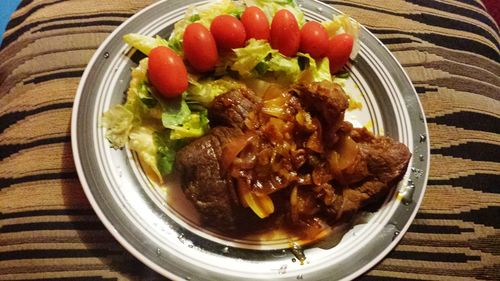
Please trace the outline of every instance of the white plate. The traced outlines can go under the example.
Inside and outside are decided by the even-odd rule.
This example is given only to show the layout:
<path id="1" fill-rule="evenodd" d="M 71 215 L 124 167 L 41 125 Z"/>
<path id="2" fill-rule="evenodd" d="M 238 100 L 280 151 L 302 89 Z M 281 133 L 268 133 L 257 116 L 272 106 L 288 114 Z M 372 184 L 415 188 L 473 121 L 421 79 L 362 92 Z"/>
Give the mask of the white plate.
<path id="1" fill-rule="evenodd" d="M 133 52 L 121 39 L 123 35 L 133 32 L 148 35 L 159 34 L 167 38 L 175 22 L 181 19 L 188 5 L 207 3 L 192 1 L 161 1 L 144 9 L 122 24 L 104 41 L 87 66 L 79 86 L 72 115 L 72 148 L 79 177 L 88 198 L 99 217 L 118 241 L 141 261 L 163 275 L 175 279 L 204 280 L 261 280 L 278 279 L 289 280 L 306 279 L 313 280 L 352 279 L 366 271 L 378 262 L 395 246 L 409 226 L 417 211 L 425 190 L 429 165 L 429 148 L 427 128 L 422 108 L 411 82 L 398 62 L 376 37 L 363 27 L 360 35 L 361 49 L 357 58 L 348 68 L 351 74 L 346 86 L 349 94 L 356 96 L 363 102 L 362 110 L 350 112 L 346 118 L 361 126 L 370 123 L 375 133 L 390 136 L 407 145 L 413 154 L 408 170 L 404 178 L 378 211 L 367 216 L 343 236 L 341 243 L 316 243 L 305 248 L 306 262 L 302 265 L 294 259 L 293 252 L 282 248 L 283 244 L 275 241 L 264 243 L 248 240 L 237 240 L 210 232 L 187 220 L 167 203 L 166 197 L 173 195 L 149 183 L 129 150 L 113 150 L 104 136 L 104 130 L 98 126 L 102 114 L 114 104 L 122 103 L 130 78 L 130 68 L 138 64 L 139 52 Z M 329 6 L 316 1 L 299 1 L 308 19 L 322 20 L 331 18 L 340 12 Z"/>

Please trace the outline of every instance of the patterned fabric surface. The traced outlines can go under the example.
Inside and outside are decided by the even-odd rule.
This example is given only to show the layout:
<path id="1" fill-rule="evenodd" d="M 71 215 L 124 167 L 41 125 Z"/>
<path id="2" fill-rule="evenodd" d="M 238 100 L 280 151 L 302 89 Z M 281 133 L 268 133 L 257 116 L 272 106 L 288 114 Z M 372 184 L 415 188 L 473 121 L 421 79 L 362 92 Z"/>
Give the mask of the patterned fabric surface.
<path id="1" fill-rule="evenodd" d="M 108 0 L 104 1 L 82 0 L 23 0 L 7 27 L 0 54 L 0 280 L 158 280 L 162 278 L 137 260 L 118 244 L 97 218 L 85 196 L 76 174 L 70 144 L 70 117 L 77 86 L 84 70 L 93 53 L 110 32 L 129 17 L 153 1 L 147 0 Z M 352 0 L 327 2 L 352 16 L 366 26 L 387 45 L 409 74 L 423 104 L 429 125 L 432 157 L 428 188 L 420 210 L 409 230 L 396 249 L 359 280 L 500 280 L 500 79 L 499 30 L 479 0 Z"/>

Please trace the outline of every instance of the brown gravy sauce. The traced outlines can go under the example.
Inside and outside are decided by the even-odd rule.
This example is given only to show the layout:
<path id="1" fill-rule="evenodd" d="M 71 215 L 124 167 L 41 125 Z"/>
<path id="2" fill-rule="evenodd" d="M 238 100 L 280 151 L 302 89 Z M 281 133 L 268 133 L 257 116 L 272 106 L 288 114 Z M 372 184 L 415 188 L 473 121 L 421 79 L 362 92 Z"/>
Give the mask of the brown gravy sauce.
<path id="1" fill-rule="evenodd" d="M 345 233 L 351 228 L 352 224 L 343 223 L 339 223 L 330 226 L 326 225 L 319 231 L 315 231 L 313 235 L 304 235 L 304 232 L 297 229 L 291 229 L 282 226 L 282 219 L 276 216 L 263 220 L 256 220 L 250 223 L 246 222 L 239 232 L 235 233 L 222 232 L 213 228 L 208 228 L 201 224 L 199 215 L 195 207 L 185 196 L 180 185 L 180 180 L 178 176 L 174 176 L 165 181 L 161 188 L 166 190 L 166 202 L 176 215 L 189 224 L 197 226 L 197 228 L 218 234 L 229 239 L 246 240 L 253 243 L 260 242 L 267 244 L 282 245 L 282 248 L 289 248 L 302 264 L 305 258 L 300 247 L 314 243 L 316 247 L 325 248 L 330 248 L 338 244 Z"/>

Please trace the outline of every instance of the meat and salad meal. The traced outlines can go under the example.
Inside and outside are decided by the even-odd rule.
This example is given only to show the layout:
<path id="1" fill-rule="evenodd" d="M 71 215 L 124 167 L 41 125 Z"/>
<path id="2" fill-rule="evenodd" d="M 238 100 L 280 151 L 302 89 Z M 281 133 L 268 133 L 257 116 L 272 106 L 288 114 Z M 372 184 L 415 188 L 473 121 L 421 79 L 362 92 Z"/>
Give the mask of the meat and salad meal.
<path id="1" fill-rule="evenodd" d="M 160 183 L 177 173 L 184 194 L 195 207 L 204 226 L 225 234 L 238 234 L 272 228 L 284 229 L 301 238 L 313 238 L 339 221 L 349 220 L 357 213 L 384 199 L 405 173 L 411 154 L 405 145 L 388 137 L 373 135 L 367 128 L 354 128 L 344 117 L 346 111 L 359 106 L 336 81 L 348 75 L 342 67 L 356 55 L 358 47 L 358 24 L 345 15 L 336 16 L 329 22 L 306 21 L 302 12 L 294 1 L 247 0 L 243 1 L 225 0 L 189 8 L 183 19 L 179 21 L 168 39 L 128 33 L 124 38 L 126 43 L 147 55 L 132 72 L 126 102 L 113 107 L 103 115 L 101 123 L 111 144 L 117 148 L 127 147 L 136 153 L 147 175 L 153 180 Z"/>

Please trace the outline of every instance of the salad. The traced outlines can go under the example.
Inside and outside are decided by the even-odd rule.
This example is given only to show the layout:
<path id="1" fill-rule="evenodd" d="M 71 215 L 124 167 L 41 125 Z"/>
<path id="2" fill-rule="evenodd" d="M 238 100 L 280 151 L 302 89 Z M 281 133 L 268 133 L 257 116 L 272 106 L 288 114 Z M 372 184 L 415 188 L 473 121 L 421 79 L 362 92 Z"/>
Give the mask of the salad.
<path id="1" fill-rule="evenodd" d="M 207 109 L 216 97 L 231 90 L 250 87 L 258 96 L 278 87 L 286 88 L 297 83 L 332 81 L 335 77 L 344 78 L 348 74 L 341 69 L 348 61 L 356 56 L 358 48 L 358 24 L 346 15 L 335 16 L 332 20 L 320 22 L 306 21 L 303 13 L 295 2 L 290 0 L 247 0 L 241 1 L 221 0 L 206 5 L 189 8 L 183 19 L 177 22 L 169 38 L 153 37 L 137 34 L 128 34 L 123 37 L 124 41 L 147 56 L 132 71 L 126 102 L 112 107 L 103 115 L 101 124 L 106 130 L 106 137 L 114 148 L 127 147 L 136 153 L 148 175 L 160 183 L 172 173 L 177 151 L 189 143 L 210 131 L 210 125 Z M 351 101 L 354 107 L 359 106 L 357 102 Z"/>

